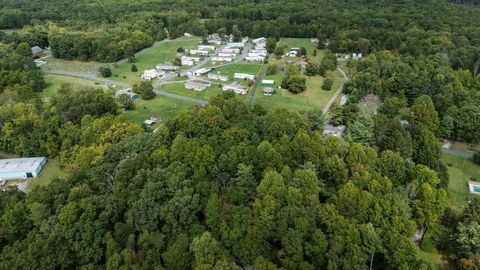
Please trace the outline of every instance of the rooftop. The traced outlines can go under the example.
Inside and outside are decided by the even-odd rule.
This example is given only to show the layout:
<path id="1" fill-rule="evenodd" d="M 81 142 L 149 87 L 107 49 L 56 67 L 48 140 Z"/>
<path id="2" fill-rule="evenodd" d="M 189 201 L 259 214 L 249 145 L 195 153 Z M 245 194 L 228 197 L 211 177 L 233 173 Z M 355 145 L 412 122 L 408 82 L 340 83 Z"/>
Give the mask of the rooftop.
<path id="1" fill-rule="evenodd" d="M 0 159 L 0 173 L 29 171 L 34 170 L 39 166 L 39 164 L 46 158 L 44 157 L 34 157 L 30 158 L 26 158 L 6 159 Z"/>

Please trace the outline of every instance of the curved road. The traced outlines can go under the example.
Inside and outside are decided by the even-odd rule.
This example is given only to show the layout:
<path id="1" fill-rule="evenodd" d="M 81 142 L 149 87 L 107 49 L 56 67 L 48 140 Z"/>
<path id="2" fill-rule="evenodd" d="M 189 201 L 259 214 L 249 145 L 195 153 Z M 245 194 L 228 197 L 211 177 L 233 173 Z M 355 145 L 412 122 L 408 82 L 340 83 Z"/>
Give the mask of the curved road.
<path id="1" fill-rule="evenodd" d="M 326 114 L 329 109 L 338 96 L 343 90 L 344 85 L 345 83 L 348 79 L 348 77 L 344 71 L 339 67 L 338 66 L 336 70 L 340 72 L 344 78 L 341 84 L 334 94 L 328 102 L 323 109 L 323 110 L 322 114 Z"/>

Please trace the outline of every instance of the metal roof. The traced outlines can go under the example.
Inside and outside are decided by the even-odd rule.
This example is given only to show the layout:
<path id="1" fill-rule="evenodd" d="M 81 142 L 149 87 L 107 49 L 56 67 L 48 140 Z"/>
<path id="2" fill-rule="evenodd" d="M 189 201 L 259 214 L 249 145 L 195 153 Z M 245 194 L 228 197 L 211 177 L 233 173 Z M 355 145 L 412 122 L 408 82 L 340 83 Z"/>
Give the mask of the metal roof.
<path id="1" fill-rule="evenodd" d="M 36 170 L 37 168 L 40 164 L 45 158 L 46 157 L 33 157 L 29 158 L 25 158 L 7 159 L 0 159 L 0 173 L 16 172 L 20 172 L 27 171 L 25 172 Z"/>

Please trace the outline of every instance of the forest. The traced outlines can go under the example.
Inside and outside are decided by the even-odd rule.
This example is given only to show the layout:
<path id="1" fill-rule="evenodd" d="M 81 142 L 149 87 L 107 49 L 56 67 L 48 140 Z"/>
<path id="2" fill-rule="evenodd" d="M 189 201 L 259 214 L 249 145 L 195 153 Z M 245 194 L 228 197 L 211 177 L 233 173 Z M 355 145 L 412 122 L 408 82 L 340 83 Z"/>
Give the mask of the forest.
<path id="1" fill-rule="evenodd" d="M 447 165 L 442 162 L 439 140 L 445 138 L 480 144 L 480 10 L 473 1 L 338 1 L 273 1 L 269 0 L 197 1 L 72 1 L 62 0 L 32 1 L 0 1 L 0 28 L 20 30 L 0 33 L 0 151 L 25 156 L 44 156 L 59 160 L 65 175 L 26 194 L 10 187 L 0 193 L 0 269 L 410 269 L 435 269 L 419 255 L 419 250 L 441 249 L 453 268 L 469 270 L 480 268 L 480 199 L 474 198 L 462 209 L 455 209 L 449 202 Z M 361 52 L 367 57 L 345 64 L 350 81 L 344 86 L 349 99 L 346 105 L 333 107 L 329 113 L 332 124 L 346 126 L 346 139 L 321 136 L 325 120 L 319 109 L 299 112 L 278 108 L 270 111 L 227 93 L 211 99 L 208 105 L 193 107 L 161 125 L 156 131 L 127 121 L 115 97 L 107 91 L 64 84 L 54 97 L 45 100 L 40 94 L 46 86 L 43 72 L 36 66 L 31 56 L 31 46 L 50 47 L 56 58 L 110 62 L 125 58 L 161 39 L 179 37 L 186 31 L 200 36 L 223 28 L 229 34 L 235 26 L 245 35 L 253 37 L 318 37 L 320 49 L 328 49 L 327 54 Z M 412 240 L 417 230 L 425 232 L 417 244 Z"/>

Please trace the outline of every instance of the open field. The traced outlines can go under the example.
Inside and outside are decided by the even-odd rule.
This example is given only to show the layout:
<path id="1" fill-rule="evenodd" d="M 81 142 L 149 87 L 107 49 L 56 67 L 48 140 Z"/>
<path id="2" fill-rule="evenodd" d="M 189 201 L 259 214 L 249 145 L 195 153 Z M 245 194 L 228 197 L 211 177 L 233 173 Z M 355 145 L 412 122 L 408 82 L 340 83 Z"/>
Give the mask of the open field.
<path id="1" fill-rule="evenodd" d="M 65 76 L 59 75 L 54 75 L 48 74 L 46 75 L 45 76 L 45 80 L 47 85 L 43 92 L 43 96 L 46 97 L 51 97 L 55 95 L 60 88 L 63 83 L 69 83 L 73 85 L 74 87 L 78 86 L 87 87 L 102 87 L 103 85 L 90 80 L 79 78 Z"/>
<path id="2" fill-rule="evenodd" d="M 450 203 L 448 204 L 458 210 L 459 210 L 467 205 L 467 201 L 469 196 L 476 196 L 474 195 L 470 195 L 468 188 L 468 181 L 472 178 L 478 181 L 480 178 L 480 166 L 476 165 L 473 161 L 469 159 L 465 159 L 462 157 L 443 153 L 441 159 L 447 166 L 450 178 L 448 189 Z"/>
<path id="3" fill-rule="evenodd" d="M 185 111 L 191 106 L 197 104 L 172 98 L 162 96 L 158 96 L 151 100 L 146 100 L 138 99 L 134 102 L 135 106 L 134 110 L 125 111 L 124 113 L 127 119 L 139 124 L 143 124 L 143 121 L 147 119 L 152 116 L 158 116 L 163 121 L 174 118 L 179 112 Z M 173 109 L 173 105 L 177 105 L 175 109 Z"/>
<path id="4" fill-rule="evenodd" d="M 267 76 L 263 79 L 271 79 L 275 80 L 275 85 L 276 93 L 271 96 L 263 96 L 263 87 L 258 88 L 255 94 L 255 99 L 254 103 L 262 106 L 267 109 L 271 109 L 279 107 L 283 107 L 288 109 L 300 111 L 309 110 L 315 108 L 323 108 L 334 94 L 336 90 L 341 84 L 341 75 L 334 71 L 333 75 L 335 79 L 332 89 L 333 90 L 327 91 L 321 89 L 324 77 L 319 76 L 307 77 L 306 86 L 307 84 L 307 90 L 299 94 L 293 94 L 285 89 L 278 89 L 279 84 L 280 85 L 283 78 L 283 74 L 277 74 L 273 76 Z"/>
<path id="5" fill-rule="evenodd" d="M 155 46 L 146 49 L 137 55 L 134 63 L 124 61 L 120 64 L 114 67 L 112 71 L 113 75 L 111 79 L 119 81 L 132 83 L 140 79 L 140 75 L 147 69 L 153 69 L 158 64 L 168 61 L 172 62 L 176 57 L 176 51 L 179 47 L 188 48 L 194 48 L 200 40 L 197 36 L 190 38 L 182 38 L 163 42 Z M 138 71 L 136 72 L 131 72 L 131 68 L 132 64 L 136 64 Z"/>
<path id="6" fill-rule="evenodd" d="M 47 163 L 46 164 L 37 178 L 30 179 L 28 185 L 26 189 L 26 193 L 34 189 L 35 187 L 48 185 L 51 181 L 58 177 L 62 177 L 63 173 L 60 167 L 58 160 L 52 159 L 48 159 Z"/>
<path id="7" fill-rule="evenodd" d="M 252 74 L 256 75 L 260 69 L 262 65 L 263 64 L 257 63 L 240 63 L 238 64 L 234 64 L 217 68 L 216 67 L 216 71 L 218 71 L 223 74 L 229 76 L 229 78 L 233 79 L 234 72 L 235 73 L 245 73 Z"/>
<path id="8" fill-rule="evenodd" d="M 76 60 L 71 60 L 57 59 L 52 56 L 44 59 L 47 63 L 41 66 L 42 70 L 58 70 L 70 72 L 87 73 L 96 74 L 99 68 L 103 66 L 109 66 L 109 63 L 101 63 L 92 61 L 88 62 L 84 62 Z"/>
<path id="9" fill-rule="evenodd" d="M 426 252 L 420 249 L 419 250 L 419 257 L 430 263 L 435 270 L 453 269 L 446 260 L 443 259 L 441 254 L 437 253 L 432 253 Z"/>
<path id="10" fill-rule="evenodd" d="M 197 91 L 186 89 L 185 90 L 184 83 L 185 82 L 181 82 L 177 83 L 170 83 L 164 84 L 158 87 L 156 87 L 156 89 L 162 91 L 176 94 L 189 97 L 201 99 L 209 101 L 208 100 L 212 97 L 216 96 L 219 94 L 223 91 L 220 87 L 220 83 L 213 84 L 209 87 L 202 91 Z"/>

